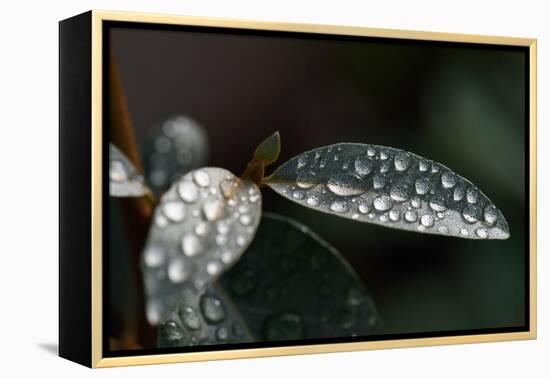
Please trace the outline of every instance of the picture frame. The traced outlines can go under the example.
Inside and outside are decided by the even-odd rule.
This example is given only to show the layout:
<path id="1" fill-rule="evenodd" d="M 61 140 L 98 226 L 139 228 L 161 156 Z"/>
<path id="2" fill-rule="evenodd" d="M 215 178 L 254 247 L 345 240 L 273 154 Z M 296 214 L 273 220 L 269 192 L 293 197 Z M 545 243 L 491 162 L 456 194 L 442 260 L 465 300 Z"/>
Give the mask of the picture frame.
<path id="1" fill-rule="evenodd" d="M 536 39 L 427 32 L 328 25 L 277 23 L 181 16 L 101 11 L 94 10 L 60 22 L 60 110 L 60 228 L 59 273 L 59 356 L 89 367 L 105 367 L 318 353 L 532 339 L 536 338 L 536 136 Z M 138 32 L 134 35 L 119 39 L 118 47 L 141 43 L 139 38 L 148 38 L 142 32 L 166 31 L 172 35 L 191 34 L 190 41 L 201 33 L 224 37 L 229 34 L 244 38 L 252 36 L 260 47 L 267 40 L 300 40 L 306 47 L 328 39 L 339 48 L 344 43 L 369 43 L 392 46 L 404 43 L 429 49 L 458 47 L 480 51 L 493 49 L 504 52 L 512 51 L 522 56 L 522 81 L 517 87 L 523 100 L 519 105 L 523 111 L 521 119 L 523 143 L 518 155 L 525 161 L 518 169 L 525 182 L 519 182 L 525 200 L 519 202 L 523 216 L 522 243 L 513 245 L 525 256 L 522 289 L 518 288 L 518 301 L 522 300 L 522 324 L 501 325 L 463 329 L 376 334 L 351 338 L 322 337 L 269 343 L 264 341 L 231 344 L 199 345 L 188 348 L 130 347 L 134 341 L 119 342 L 108 332 L 113 322 L 110 302 L 105 299 L 112 297 L 113 279 L 110 275 L 109 234 L 113 233 L 109 226 L 109 145 L 115 131 L 118 139 L 133 138 L 122 125 L 130 125 L 136 105 L 128 109 L 128 103 L 132 101 L 120 78 L 124 73 L 124 62 L 114 69 L 113 57 L 117 50 L 110 31 L 117 28 Z M 143 311 L 136 315 L 136 322 L 152 321 Z M 235 53 L 228 50 L 212 57 L 225 57 Z M 253 154 L 254 146 L 242 146 L 248 154 Z M 233 42 L 225 40 L 214 46 L 230 46 Z M 140 160 L 125 149 L 130 161 Z M 253 177 L 255 173 L 245 170 L 245 177 Z M 143 236 L 147 229 L 133 232 Z M 225 74 L 239 76 L 234 70 Z M 322 66 L 323 60 L 314 60 Z"/>

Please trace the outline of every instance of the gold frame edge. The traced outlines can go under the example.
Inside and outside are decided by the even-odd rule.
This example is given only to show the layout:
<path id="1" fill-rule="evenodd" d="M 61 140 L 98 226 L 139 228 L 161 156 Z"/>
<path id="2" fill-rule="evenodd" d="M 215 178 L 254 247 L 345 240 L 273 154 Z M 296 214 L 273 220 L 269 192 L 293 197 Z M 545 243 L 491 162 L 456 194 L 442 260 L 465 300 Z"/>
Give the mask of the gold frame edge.
<path id="1" fill-rule="evenodd" d="M 92 285 L 92 350 L 91 363 L 93 368 L 185 362 L 311 354 L 316 353 L 345 352 L 408 347 L 418 347 L 520 340 L 532 340 L 537 338 L 536 267 L 537 225 L 537 133 L 536 129 L 537 115 L 537 40 L 533 38 L 510 37 L 374 28 L 316 24 L 303 24 L 219 18 L 92 10 L 92 118 L 91 122 L 92 144 L 92 253 L 91 261 Z M 529 81 L 530 95 L 529 112 L 530 128 L 529 132 L 530 154 L 530 219 L 530 248 L 529 255 L 530 277 L 529 302 L 530 306 L 529 331 L 517 332 L 421 338 L 327 344 L 318 344 L 301 346 L 273 347 L 182 353 L 159 354 L 121 357 L 103 357 L 102 338 L 102 162 L 102 21 L 117 21 L 202 26 L 313 33 L 407 39 L 414 40 L 523 46 L 529 48 Z"/>

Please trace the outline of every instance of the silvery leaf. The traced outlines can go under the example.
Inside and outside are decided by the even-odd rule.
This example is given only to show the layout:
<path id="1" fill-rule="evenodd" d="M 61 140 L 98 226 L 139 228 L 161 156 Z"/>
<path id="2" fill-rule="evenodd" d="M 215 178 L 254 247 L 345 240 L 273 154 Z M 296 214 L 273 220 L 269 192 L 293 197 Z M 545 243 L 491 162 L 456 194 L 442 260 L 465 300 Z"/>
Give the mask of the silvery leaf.
<path id="1" fill-rule="evenodd" d="M 208 159 L 209 149 L 208 135 L 202 126 L 190 117 L 179 115 L 168 119 L 158 127 L 152 129 L 144 140 L 142 146 L 145 175 L 153 191 L 159 195 L 168 189 L 172 182 L 187 172 L 205 165 Z"/>
<path id="2" fill-rule="evenodd" d="M 254 239 L 240 260 L 230 269 L 222 275 L 214 285 L 209 285 L 204 296 L 181 298 L 179 309 L 159 326 L 158 346 L 183 346 L 199 344 L 224 344 L 234 342 L 259 341 L 278 341 L 376 335 L 382 333 L 381 323 L 373 302 L 362 282 L 349 264 L 334 248 L 303 225 L 293 220 L 274 214 L 264 214 Z M 209 300 L 210 306 L 206 306 L 205 298 Z"/>
<path id="3" fill-rule="evenodd" d="M 442 165 L 409 152 L 389 147 L 352 143 L 341 143 L 312 150 L 292 158 L 263 181 L 281 195 L 309 208 L 358 221 L 372 223 L 403 230 L 476 239 L 505 239 L 509 237 L 509 230 L 505 218 L 488 197 L 469 181 Z"/>
<path id="4" fill-rule="evenodd" d="M 110 196 L 119 197 L 139 197 L 145 195 L 148 191 L 147 187 L 144 185 L 144 181 L 142 176 L 126 156 L 117 147 L 110 143 L 109 146 L 109 192 Z"/>
<path id="5" fill-rule="evenodd" d="M 150 324 L 156 324 L 166 316 L 176 305 L 178 296 L 185 288 L 200 293 L 207 283 L 211 282 L 236 262 L 247 247 L 254 236 L 261 217 L 261 193 L 255 183 L 237 178 L 230 172 L 224 169 L 208 167 L 189 172 L 176 181 L 162 197 L 152 217 L 152 223 L 142 256 L 142 266 L 147 297 L 147 316 Z"/>

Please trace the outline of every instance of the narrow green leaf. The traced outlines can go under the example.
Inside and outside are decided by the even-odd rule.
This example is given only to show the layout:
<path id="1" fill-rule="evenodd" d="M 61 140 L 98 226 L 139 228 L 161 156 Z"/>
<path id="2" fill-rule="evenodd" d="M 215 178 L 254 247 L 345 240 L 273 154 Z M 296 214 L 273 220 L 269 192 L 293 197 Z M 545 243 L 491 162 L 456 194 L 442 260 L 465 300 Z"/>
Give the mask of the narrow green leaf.
<path id="1" fill-rule="evenodd" d="M 323 147 L 298 155 L 282 165 L 263 182 L 283 196 L 308 208 L 350 219 L 403 230 L 475 239 L 505 239 L 509 237 L 508 224 L 500 211 L 475 185 L 443 165 L 426 159 L 412 153 L 389 147 L 351 143 L 341 143 Z"/>
<path id="2" fill-rule="evenodd" d="M 273 163 L 278 159 L 280 152 L 281 146 L 280 135 L 278 131 L 277 131 L 263 141 L 256 149 L 254 154 L 253 161 L 263 162 L 264 167 L 269 165 Z"/>

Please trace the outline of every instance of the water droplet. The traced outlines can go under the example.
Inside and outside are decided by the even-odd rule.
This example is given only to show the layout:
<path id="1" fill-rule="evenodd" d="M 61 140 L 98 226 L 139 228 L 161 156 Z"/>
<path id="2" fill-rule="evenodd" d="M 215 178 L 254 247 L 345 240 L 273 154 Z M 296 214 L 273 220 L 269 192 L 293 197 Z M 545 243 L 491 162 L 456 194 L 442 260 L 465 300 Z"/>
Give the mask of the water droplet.
<path id="1" fill-rule="evenodd" d="M 269 341 L 300 340 L 303 336 L 303 330 L 302 321 L 299 315 L 292 313 L 284 313 L 275 317 L 269 318 L 266 321 L 264 325 L 264 333 L 267 340 Z"/>
<path id="2" fill-rule="evenodd" d="M 400 220 L 400 216 L 399 212 L 395 210 L 391 210 L 389 213 L 389 216 L 391 220 L 395 222 Z"/>
<path id="3" fill-rule="evenodd" d="M 224 250 L 226 251 L 221 252 L 220 258 L 221 260 L 224 264 L 228 264 L 232 262 L 235 256 L 234 256 L 233 252 L 229 250 Z"/>
<path id="4" fill-rule="evenodd" d="M 303 199 L 305 196 L 303 192 L 298 190 L 296 190 L 292 192 L 292 197 L 299 200 Z"/>
<path id="5" fill-rule="evenodd" d="M 167 340 L 171 342 L 175 342 L 181 340 L 183 337 L 183 333 L 181 328 L 175 321 L 171 320 L 169 320 L 161 325 L 160 329 L 163 339 Z"/>
<path id="6" fill-rule="evenodd" d="M 198 236 L 202 237 L 206 236 L 209 232 L 210 231 L 210 227 L 209 223 L 205 222 L 199 222 L 195 227 L 194 231 Z"/>
<path id="7" fill-rule="evenodd" d="M 407 210 L 404 216 L 405 220 L 412 223 L 417 221 L 418 217 L 416 212 L 411 210 Z"/>
<path id="8" fill-rule="evenodd" d="M 261 195 L 258 194 L 250 196 L 250 201 L 251 203 L 255 203 L 259 201 L 260 197 L 260 196 Z"/>
<path id="9" fill-rule="evenodd" d="M 218 233 L 223 234 L 227 234 L 230 230 L 230 226 L 227 222 L 221 221 L 219 223 L 218 221 L 216 228 Z"/>
<path id="10" fill-rule="evenodd" d="M 193 178 L 196 184 L 202 187 L 206 187 L 210 185 L 210 176 L 206 171 L 202 170 L 198 170 L 193 173 Z"/>
<path id="11" fill-rule="evenodd" d="M 337 213 L 344 213 L 348 211 L 349 209 L 347 203 L 343 201 L 334 201 L 330 206 L 330 210 L 331 210 Z"/>
<path id="12" fill-rule="evenodd" d="M 109 175 L 111 181 L 118 182 L 123 182 L 127 180 L 128 178 L 124 163 L 120 161 L 116 160 L 111 160 L 110 162 Z"/>
<path id="13" fill-rule="evenodd" d="M 349 164 L 347 163 L 343 163 L 342 165 L 342 169 L 345 170 L 347 170 L 349 168 Z"/>
<path id="14" fill-rule="evenodd" d="M 445 216 L 445 212 L 442 211 L 437 213 L 437 218 L 439 219 L 443 219 Z"/>
<path id="15" fill-rule="evenodd" d="M 445 226 L 440 226 L 439 228 L 438 226 L 438 231 L 443 234 L 448 234 L 448 228 Z"/>
<path id="16" fill-rule="evenodd" d="M 376 163 L 368 157 L 370 156 L 363 155 L 358 157 L 357 157 L 354 163 L 354 166 L 356 171 L 359 175 L 363 177 L 366 176 L 371 173 L 374 169 L 376 165 Z"/>
<path id="17" fill-rule="evenodd" d="M 338 155 L 334 155 L 333 158 L 334 161 L 338 161 L 339 160 L 339 156 Z"/>
<path id="18" fill-rule="evenodd" d="M 474 223 L 478 221 L 480 216 L 480 209 L 473 205 L 468 205 L 462 210 L 462 215 L 465 220 L 470 223 Z"/>
<path id="19" fill-rule="evenodd" d="M 432 173 L 437 173 L 439 172 L 440 168 L 436 163 L 432 163 L 431 172 Z"/>
<path id="20" fill-rule="evenodd" d="M 212 295 L 204 294 L 201 298 L 200 303 L 200 307 L 206 321 L 212 324 L 217 324 L 223 321 L 226 317 L 226 311 L 224 306 L 220 299 Z"/>
<path id="21" fill-rule="evenodd" d="M 229 335 L 227 328 L 222 326 L 216 332 L 216 336 L 218 340 L 223 341 L 227 340 Z"/>
<path id="22" fill-rule="evenodd" d="M 400 183 L 402 184 L 397 184 L 391 187 L 390 192 L 390 198 L 397 202 L 402 202 L 407 200 L 408 198 L 408 187 L 406 184 Z"/>
<path id="23" fill-rule="evenodd" d="M 224 246 L 227 242 L 227 236 L 223 234 L 219 234 L 215 236 L 215 241 L 218 246 Z"/>
<path id="24" fill-rule="evenodd" d="M 473 187 L 469 187 L 467 190 L 466 194 L 467 202 L 471 204 L 475 204 L 478 200 L 478 193 L 477 189 Z"/>
<path id="25" fill-rule="evenodd" d="M 386 195 L 381 195 L 377 197 L 376 197 L 373 202 L 374 208 L 379 211 L 385 211 L 389 210 L 392 206 L 392 203 L 390 197 Z"/>
<path id="26" fill-rule="evenodd" d="M 196 330 L 200 329 L 201 325 L 200 319 L 194 309 L 189 306 L 185 305 L 179 309 L 178 314 L 184 326 L 191 330 Z"/>
<path id="27" fill-rule="evenodd" d="M 354 213 L 353 215 L 352 213 L 352 219 L 356 219 L 355 220 L 359 218 L 359 214 L 358 213 Z"/>
<path id="28" fill-rule="evenodd" d="M 303 171 L 305 172 L 300 172 L 297 176 L 296 182 L 297 186 L 304 189 L 308 189 L 316 185 L 317 181 L 315 173 L 312 171 Z"/>
<path id="29" fill-rule="evenodd" d="M 425 231 L 426 227 L 423 225 L 421 224 L 417 226 L 417 229 L 420 231 Z"/>
<path id="30" fill-rule="evenodd" d="M 150 324 L 155 325 L 159 322 L 161 317 L 162 311 L 162 307 L 161 303 L 156 300 L 148 301 L 148 302 L 146 306 L 146 316 Z"/>
<path id="31" fill-rule="evenodd" d="M 221 191 L 225 198 L 228 198 L 232 197 L 235 193 L 237 189 L 239 184 L 237 180 L 233 178 L 227 178 L 223 180 L 222 180 L 219 185 Z"/>
<path id="32" fill-rule="evenodd" d="M 224 214 L 225 206 L 223 201 L 216 199 L 212 199 L 206 201 L 203 206 L 203 213 L 206 219 L 212 222 L 218 220 L 222 218 Z"/>
<path id="33" fill-rule="evenodd" d="M 387 160 L 388 158 L 388 156 L 386 152 L 384 151 L 380 151 L 379 158 L 380 156 L 380 160 Z"/>
<path id="34" fill-rule="evenodd" d="M 370 208 L 367 204 L 363 203 L 358 206 L 358 208 L 359 212 L 363 214 L 367 214 L 369 213 L 371 209 Z"/>
<path id="35" fill-rule="evenodd" d="M 171 261 L 168 267 L 168 278 L 174 283 L 179 283 L 183 282 L 189 278 L 191 272 L 189 268 L 185 262 L 181 259 L 176 259 Z"/>
<path id="36" fill-rule="evenodd" d="M 384 188 L 386 184 L 386 180 L 383 176 L 379 175 L 374 175 L 372 179 L 374 189 L 380 189 Z"/>
<path id="37" fill-rule="evenodd" d="M 206 266 L 206 270 L 209 275 L 214 276 L 221 272 L 222 268 L 222 266 L 220 262 L 216 261 L 210 261 Z"/>
<path id="38" fill-rule="evenodd" d="M 157 214 L 155 217 L 155 223 L 159 228 L 163 228 L 168 224 L 168 220 L 161 214 Z"/>
<path id="39" fill-rule="evenodd" d="M 400 152 L 395 155 L 394 160 L 394 164 L 397 171 L 403 171 L 407 170 L 410 164 L 410 157 L 408 153 L 404 152 Z"/>
<path id="40" fill-rule="evenodd" d="M 429 168 L 429 163 L 426 161 L 423 160 L 419 161 L 419 166 L 418 164 L 419 171 L 424 172 L 426 172 Z"/>
<path id="41" fill-rule="evenodd" d="M 358 177 L 354 175 L 348 174 L 340 174 L 342 175 L 337 175 L 329 179 L 327 184 L 327 188 L 333 193 L 340 196 L 349 196 L 363 194 L 366 190 L 366 184 Z"/>
<path id="42" fill-rule="evenodd" d="M 417 209 L 421 207 L 421 200 L 419 198 L 415 197 L 411 199 L 410 203 L 412 207 Z"/>
<path id="43" fill-rule="evenodd" d="M 422 216 L 420 220 L 421 224 L 426 227 L 432 227 L 434 223 L 434 219 L 432 215 L 426 214 Z"/>
<path id="44" fill-rule="evenodd" d="M 465 194 L 465 190 L 463 186 L 462 185 L 458 185 L 454 190 L 453 193 L 453 197 L 454 201 L 460 201 L 464 198 Z"/>
<path id="45" fill-rule="evenodd" d="M 485 208 L 484 213 L 484 220 L 490 225 L 494 225 L 496 222 L 498 218 L 498 211 L 494 205 L 490 205 Z"/>
<path id="46" fill-rule="evenodd" d="M 483 228 L 480 228 L 476 230 L 476 234 L 479 238 L 483 238 L 484 239 L 488 237 L 488 232 L 487 230 Z"/>
<path id="47" fill-rule="evenodd" d="M 457 181 L 456 175 L 453 172 L 447 171 L 442 174 L 441 179 L 442 186 L 446 189 L 452 188 L 456 185 Z"/>
<path id="48" fill-rule="evenodd" d="M 466 236 L 470 235 L 469 234 L 468 230 L 464 228 L 460 230 L 461 235 Z"/>
<path id="49" fill-rule="evenodd" d="M 429 192 L 431 184 L 429 179 L 427 178 L 420 178 L 415 181 L 415 189 L 418 195 L 424 195 Z"/>
<path id="50" fill-rule="evenodd" d="M 238 236 L 236 240 L 236 244 L 241 247 L 245 245 L 246 243 L 246 239 L 242 236 Z"/>
<path id="51" fill-rule="evenodd" d="M 325 168 L 328 162 L 327 159 L 324 158 L 320 160 L 319 166 L 321 169 Z"/>
<path id="52" fill-rule="evenodd" d="M 179 184 L 178 188 L 178 192 L 182 200 L 189 203 L 193 203 L 194 202 L 198 199 L 199 193 L 197 186 L 193 183 L 189 181 L 184 181 Z"/>
<path id="53" fill-rule="evenodd" d="M 379 168 L 379 172 L 382 173 L 386 173 L 390 170 L 391 166 L 391 163 L 388 161 L 382 161 Z"/>
<path id="54" fill-rule="evenodd" d="M 376 149 L 372 146 L 368 146 L 367 149 L 367 155 L 371 157 L 374 157 L 376 154 Z"/>
<path id="55" fill-rule="evenodd" d="M 152 245 L 145 249 L 144 254 L 144 260 L 145 264 L 149 267 L 157 267 L 161 266 L 164 262 L 165 258 L 165 253 L 163 249 L 156 245 Z"/>
<path id="56" fill-rule="evenodd" d="M 381 215 L 379 219 L 380 221 L 384 223 L 388 222 L 389 218 L 387 214 L 388 213 Z"/>
<path id="57" fill-rule="evenodd" d="M 176 201 L 170 201 L 165 203 L 164 202 L 162 209 L 167 218 L 173 222 L 179 222 L 183 220 L 185 216 L 185 206 L 182 202 Z"/>
<path id="58" fill-rule="evenodd" d="M 440 196 L 433 196 L 430 200 L 429 205 L 432 210 L 439 212 L 445 211 L 447 209 L 444 198 Z"/>
<path id="59" fill-rule="evenodd" d="M 195 234 L 189 234 L 182 237 L 182 250 L 185 255 L 189 257 L 195 256 L 203 252 L 204 246 L 202 242 Z"/>
<path id="60" fill-rule="evenodd" d="M 309 196 L 306 201 L 308 205 L 312 206 L 313 207 L 317 207 L 319 204 L 319 199 L 315 196 Z"/>
<path id="61" fill-rule="evenodd" d="M 239 219 L 241 224 L 246 226 L 250 224 L 252 220 L 251 216 L 247 214 L 243 214 L 245 215 L 241 215 Z"/>

